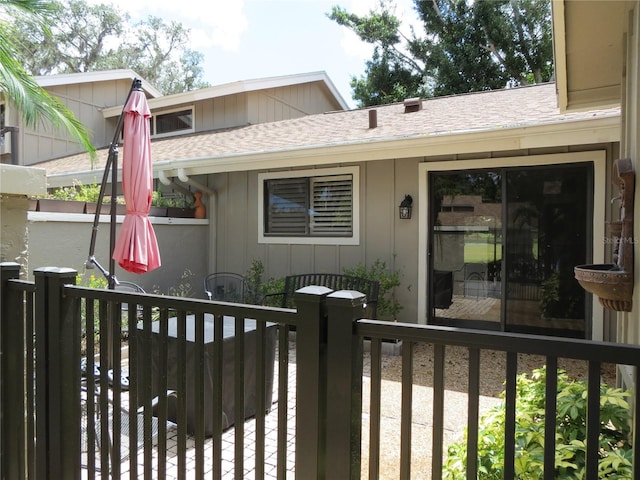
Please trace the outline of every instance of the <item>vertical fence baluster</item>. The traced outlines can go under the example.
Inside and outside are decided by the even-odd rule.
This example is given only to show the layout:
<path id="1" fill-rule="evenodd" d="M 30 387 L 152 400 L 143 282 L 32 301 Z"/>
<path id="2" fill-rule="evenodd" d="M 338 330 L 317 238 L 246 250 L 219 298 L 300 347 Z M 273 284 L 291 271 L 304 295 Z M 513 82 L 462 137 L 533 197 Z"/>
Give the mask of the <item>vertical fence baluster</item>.
<path id="1" fill-rule="evenodd" d="M 24 381 L 22 375 L 11 375 L 11 372 L 23 372 L 25 367 L 24 349 L 26 329 L 24 323 L 25 318 L 22 304 L 23 292 L 13 291 L 7 286 L 9 279 L 19 279 L 20 265 L 12 262 L 1 263 L 0 292 L 1 296 L 0 353 L 0 370 L 1 388 L 0 407 L 7 413 L 14 412 L 14 414 L 0 415 L 1 424 L 0 437 L 0 473 L 3 478 L 23 478 L 26 472 L 26 460 L 25 453 L 22 447 L 25 443 L 25 433 L 24 416 L 15 414 L 15 412 L 25 412 L 25 396 L 28 385 Z"/>

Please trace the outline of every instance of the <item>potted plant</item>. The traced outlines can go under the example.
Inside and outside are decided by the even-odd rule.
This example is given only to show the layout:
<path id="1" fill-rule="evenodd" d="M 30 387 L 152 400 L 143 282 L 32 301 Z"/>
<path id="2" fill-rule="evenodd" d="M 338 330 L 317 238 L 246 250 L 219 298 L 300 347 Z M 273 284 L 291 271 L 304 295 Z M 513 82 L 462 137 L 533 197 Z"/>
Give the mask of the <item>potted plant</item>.
<path id="1" fill-rule="evenodd" d="M 194 218 L 194 213 L 193 202 L 186 199 L 186 197 L 181 195 L 177 196 L 163 196 L 158 193 L 157 197 L 152 201 L 152 205 L 164 208 L 166 208 L 166 214 L 168 217 L 183 218 Z M 155 196 L 156 192 L 154 192 L 154 198 Z"/>
<path id="2" fill-rule="evenodd" d="M 73 186 L 61 187 L 56 189 L 52 192 L 44 197 L 38 199 L 37 211 L 69 213 L 84 213 L 86 201 L 78 200 L 78 192 L 75 181 Z"/>
<path id="3" fill-rule="evenodd" d="M 152 194 L 152 202 L 149 213 L 149 216 L 162 217 L 167 217 L 167 207 L 162 205 L 162 198 L 160 192 L 154 191 Z"/>
<path id="4" fill-rule="evenodd" d="M 100 192 L 100 186 L 94 183 L 89 185 L 83 185 L 82 183 L 78 183 L 77 188 L 77 198 L 86 202 L 85 213 L 89 213 L 93 214 L 96 210 Z"/>

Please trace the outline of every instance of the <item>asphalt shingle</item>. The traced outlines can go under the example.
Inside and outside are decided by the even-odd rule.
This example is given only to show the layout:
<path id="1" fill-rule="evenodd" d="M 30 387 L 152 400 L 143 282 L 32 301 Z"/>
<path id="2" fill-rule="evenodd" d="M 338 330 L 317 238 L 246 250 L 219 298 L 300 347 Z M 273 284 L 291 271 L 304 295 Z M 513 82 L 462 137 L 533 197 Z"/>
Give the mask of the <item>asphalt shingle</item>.
<path id="1" fill-rule="evenodd" d="M 153 162 L 178 161 L 202 158 L 214 158 L 307 148 L 376 142 L 434 136 L 445 136 L 468 132 L 479 132 L 609 117 L 621 115 L 619 107 L 561 114 L 557 106 L 555 83 L 426 99 L 421 110 L 404 114 L 404 105 L 400 103 L 355 110 L 330 112 L 281 121 L 158 139 L 152 142 Z M 61 174 L 88 170 L 89 164 L 88 154 L 80 154 L 40 163 L 36 166 L 47 169 L 47 174 Z M 104 168 L 108 153 L 108 148 L 99 150 L 96 168 Z M 369 111 L 373 108 L 377 109 L 377 128 L 369 128 Z"/>

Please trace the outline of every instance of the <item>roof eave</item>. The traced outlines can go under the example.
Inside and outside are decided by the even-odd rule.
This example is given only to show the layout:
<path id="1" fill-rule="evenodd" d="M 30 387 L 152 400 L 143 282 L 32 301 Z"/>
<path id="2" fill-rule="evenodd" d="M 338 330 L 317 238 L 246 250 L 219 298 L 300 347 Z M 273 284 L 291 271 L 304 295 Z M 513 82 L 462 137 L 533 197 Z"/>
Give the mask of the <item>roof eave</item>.
<path id="1" fill-rule="evenodd" d="M 522 126 L 478 131 L 456 132 L 439 135 L 423 135 L 411 137 L 397 137 L 363 141 L 345 142 L 338 144 L 309 146 L 220 156 L 207 156 L 185 159 L 154 162 L 154 178 L 162 171 L 169 177 L 176 177 L 180 169 L 189 175 L 200 175 L 230 172 L 353 163 L 389 159 L 415 158 L 451 155 L 464 155 L 486 152 L 513 151 L 573 145 L 584 145 L 616 142 L 620 141 L 620 114 L 594 119 L 586 119 L 575 121 L 564 121 L 534 126 Z M 65 173 L 47 176 L 50 187 L 66 185 L 73 180 L 89 183 L 95 181 L 97 170 Z"/>

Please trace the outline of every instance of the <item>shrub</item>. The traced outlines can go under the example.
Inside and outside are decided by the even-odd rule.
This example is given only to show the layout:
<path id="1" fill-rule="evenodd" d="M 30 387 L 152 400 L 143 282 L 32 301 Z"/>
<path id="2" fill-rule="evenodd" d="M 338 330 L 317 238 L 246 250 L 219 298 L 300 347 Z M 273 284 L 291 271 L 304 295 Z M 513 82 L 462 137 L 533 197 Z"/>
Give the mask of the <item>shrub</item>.
<path id="1" fill-rule="evenodd" d="M 545 386 L 546 368 L 535 370 L 530 379 L 525 373 L 517 376 L 515 473 L 517 479 L 527 480 L 543 478 L 544 460 Z M 585 381 L 571 381 L 564 371 L 559 371 L 558 384 L 556 431 L 555 477 L 568 480 L 585 478 L 586 443 L 587 385 Z M 632 448 L 630 444 L 630 407 L 625 398 L 629 396 L 628 392 L 601 384 L 600 399 L 599 478 L 632 478 Z M 479 429 L 478 460 L 479 469 L 478 478 L 482 480 L 504 479 L 504 434 L 505 414 L 504 403 L 491 410 L 481 418 Z M 443 478 L 450 480 L 466 479 L 467 452 L 465 439 L 448 447 L 448 457 L 443 468 Z"/>
<path id="2" fill-rule="evenodd" d="M 399 286 L 401 273 L 398 271 L 392 271 L 388 269 L 385 262 L 378 259 L 369 267 L 361 263 L 349 268 L 343 268 L 343 274 L 353 276 L 379 281 L 380 285 L 377 309 L 377 316 L 380 318 L 386 318 L 395 320 L 402 307 L 395 297 L 395 288 Z"/>
<path id="3" fill-rule="evenodd" d="M 263 281 L 264 267 L 260 259 L 253 259 L 250 266 L 245 273 L 247 293 L 246 291 L 246 303 L 260 305 L 264 295 L 278 293 L 284 291 L 284 278 L 275 279 L 271 278 L 266 281 Z M 274 297 L 274 302 L 268 306 L 279 306 L 281 297 Z"/>

